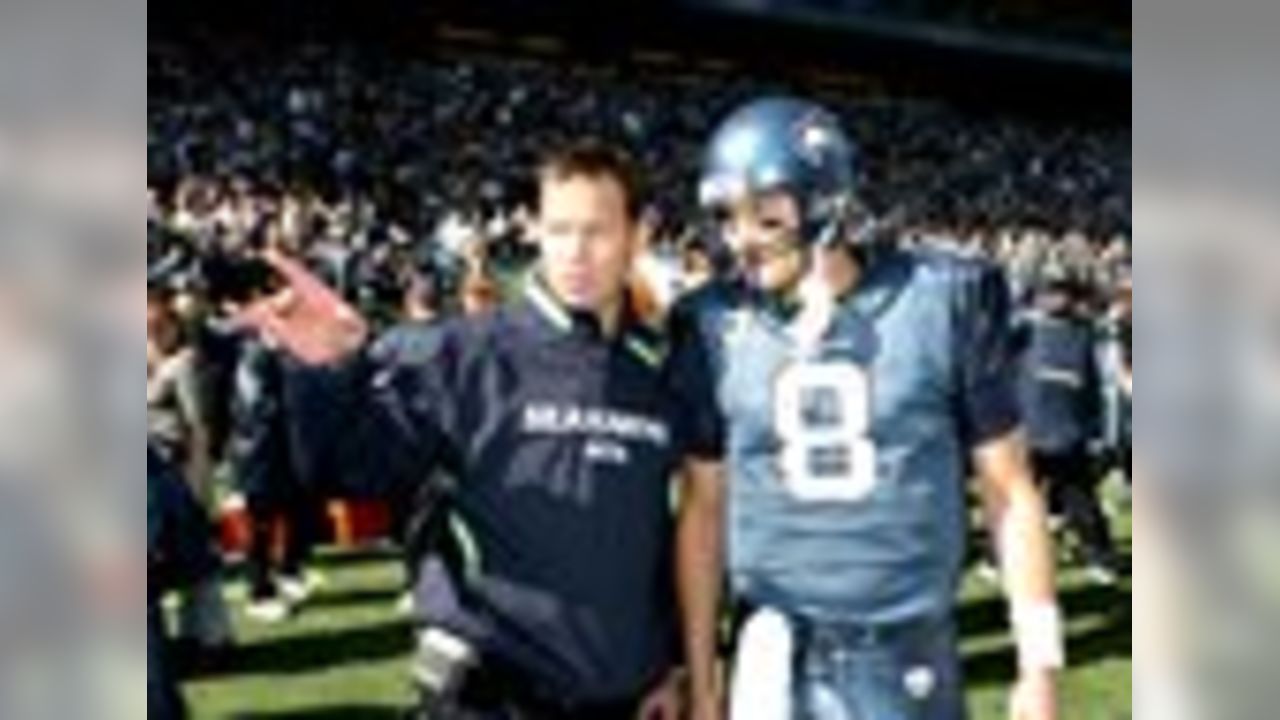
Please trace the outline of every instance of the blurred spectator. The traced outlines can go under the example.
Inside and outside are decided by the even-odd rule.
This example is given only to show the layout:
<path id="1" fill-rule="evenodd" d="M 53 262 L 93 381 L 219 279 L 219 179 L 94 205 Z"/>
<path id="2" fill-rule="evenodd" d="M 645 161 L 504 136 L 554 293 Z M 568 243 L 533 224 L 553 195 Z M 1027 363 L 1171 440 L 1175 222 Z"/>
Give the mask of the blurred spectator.
<path id="1" fill-rule="evenodd" d="M 189 341 L 169 295 L 157 291 L 148 294 L 147 321 L 147 399 L 149 436 L 168 460 L 184 468 L 184 475 L 198 497 L 207 497 L 211 463 L 208 430 L 204 423 L 205 413 L 202 408 L 195 352 Z"/>
<path id="2" fill-rule="evenodd" d="M 200 393 L 196 355 L 184 332 L 169 295 L 152 291 L 148 295 L 147 318 L 147 383 L 148 441 L 160 458 L 181 470 L 193 496 L 206 509 L 211 503 L 211 457 L 204 413 L 200 406 Z M 183 590 L 178 636 L 192 660 L 215 660 L 231 642 L 230 622 L 217 573 L 209 573 L 199 582 Z"/>
<path id="3" fill-rule="evenodd" d="M 303 570 L 317 532 L 315 526 L 321 506 L 304 487 L 292 458 L 285 384 L 287 360 L 278 352 L 255 340 L 245 343 L 236 377 L 235 410 L 235 466 L 237 480 L 245 499 L 251 528 L 247 567 L 251 598 L 245 614 L 257 622 L 274 623 L 287 619 L 295 605 L 306 600 L 314 589 Z"/>
<path id="4" fill-rule="evenodd" d="M 187 715 L 178 689 L 175 659 L 170 653 L 161 603 L 162 596 L 167 592 L 206 585 L 211 577 L 216 577 L 220 563 L 211 543 L 208 522 L 203 508 L 173 463 L 153 444 L 148 441 L 147 452 L 147 553 L 148 575 L 147 634 L 148 662 L 148 716 L 165 720 L 179 720 Z"/>
<path id="5" fill-rule="evenodd" d="M 439 351 L 441 326 L 452 313 L 450 308 L 457 305 L 457 281 L 450 278 L 447 271 L 422 263 L 406 272 L 401 310 L 402 321 L 381 334 L 371 348 L 370 357 L 382 367 L 409 367 L 429 362 Z M 441 488 L 452 488 L 452 479 L 440 471 L 436 471 L 434 479 L 415 488 L 397 488 L 397 495 L 389 502 L 392 536 L 404 551 L 407 583 L 406 592 L 397 604 L 401 615 L 410 615 L 414 608 L 413 590 L 416 584 L 421 560 L 434 547 L 439 547 L 439 521 L 443 499 Z"/>
<path id="6" fill-rule="evenodd" d="M 1102 389 L 1097 359 L 1097 342 L 1091 322 L 1079 313 L 1076 301 L 1077 284 L 1063 277 L 1048 278 L 1038 293 L 1037 307 L 1028 320 L 1020 393 L 1034 469 L 1043 484 L 1052 514 L 1062 517 L 1079 540 L 1090 577 L 1107 586 L 1118 582 L 1119 568 L 1110 529 L 1100 504 L 1099 487 L 1101 478 L 1091 462 L 1090 447 L 1100 434 Z"/>
<path id="7" fill-rule="evenodd" d="M 1128 276 L 1118 280 L 1115 296 L 1107 317 L 1107 325 L 1110 340 L 1107 349 L 1112 401 L 1111 438 L 1117 467 L 1123 471 L 1126 478 L 1131 482 L 1132 466 L 1132 359 L 1133 350 L 1132 289 L 1131 280 Z"/>

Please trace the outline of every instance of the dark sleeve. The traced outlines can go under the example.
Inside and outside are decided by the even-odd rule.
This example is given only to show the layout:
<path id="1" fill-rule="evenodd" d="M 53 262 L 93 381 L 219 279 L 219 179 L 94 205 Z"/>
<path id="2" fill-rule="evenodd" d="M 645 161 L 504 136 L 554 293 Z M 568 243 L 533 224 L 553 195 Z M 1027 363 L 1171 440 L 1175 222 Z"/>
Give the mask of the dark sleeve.
<path id="1" fill-rule="evenodd" d="M 279 465 L 281 460 L 286 457 L 283 435 L 278 432 L 282 425 L 282 394 L 278 359 L 259 342 L 253 341 L 245 344 L 235 370 L 234 389 L 232 404 L 232 460 L 238 485 L 243 492 L 250 495 L 263 492 L 270 488 L 276 473 L 288 472 Z"/>
<path id="2" fill-rule="evenodd" d="M 719 406 L 716 389 L 717 383 L 711 352 L 696 316 L 688 307 L 678 307 L 672 315 L 669 330 L 672 346 L 670 361 L 668 366 L 669 384 L 674 400 L 675 434 L 682 457 L 704 460 L 722 460 L 725 454 L 727 433 L 725 420 Z"/>
<path id="3" fill-rule="evenodd" d="M 1001 272 L 993 265 L 966 267 L 959 282 L 956 306 L 956 337 L 959 362 L 959 419 L 963 441 L 972 448 L 1007 434 L 1021 423 L 1017 399 L 1017 369 L 1015 359 L 1015 342 L 1010 293 Z"/>
<path id="4" fill-rule="evenodd" d="M 448 343 L 441 343 L 435 356 L 408 363 L 376 359 L 366 350 L 335 366 L 317 369 L 293 365 L 287 373 L 290 436 L 300 476 L 310 485 L 329 493 L 353 497 L 398 498 L 406 487 L 426 481 L 434 467 L 442 460 L 453 423 L 454 411 L 448 368 L 452 359 Z"/>

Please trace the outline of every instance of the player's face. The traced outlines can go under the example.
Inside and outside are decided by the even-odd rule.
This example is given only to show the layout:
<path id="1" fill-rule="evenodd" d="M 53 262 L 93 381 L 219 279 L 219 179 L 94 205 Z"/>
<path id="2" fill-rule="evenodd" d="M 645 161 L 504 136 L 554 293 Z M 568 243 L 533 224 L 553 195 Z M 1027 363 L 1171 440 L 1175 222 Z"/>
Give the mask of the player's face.
<path id="1" fill-rule="evenodd" d="M 733 251 L 743 273 L 753 285 L 768 292 L 777 293 L 789 292 L 798 286 L 804 272 L 804 256 L 800 235 L 800 213 L 798 205 L 791 195 L 781 192 L 772 192 L 749 197 L 725 207 L 719 219 L 721 236 Z"/>
<path id="2" fill-rule="evenodd" d="M 596 312 L 610 308 L 621 301 L 637 243 L 636 227 L 630 216 L 625 192 L 620 183 L 609 177 L 572 176 L 545 179 L 541 187 L 540 243 L 544 278 L 555 295 L 571 309 Z"/>

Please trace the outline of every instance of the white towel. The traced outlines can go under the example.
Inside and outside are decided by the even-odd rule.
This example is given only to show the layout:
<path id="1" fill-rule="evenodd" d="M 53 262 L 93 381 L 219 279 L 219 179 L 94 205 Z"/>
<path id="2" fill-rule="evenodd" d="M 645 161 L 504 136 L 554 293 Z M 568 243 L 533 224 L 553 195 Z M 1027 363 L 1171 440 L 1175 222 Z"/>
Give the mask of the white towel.
<path id="1" fill-rule="evenodd" d="M 792 720 L 792 674 L 795 645 L 794 634 L 789 620 L 780 612 L 769 608 L 754 613 L 743 629 L 736 660 L 730 704 L 730 720 Z"/>

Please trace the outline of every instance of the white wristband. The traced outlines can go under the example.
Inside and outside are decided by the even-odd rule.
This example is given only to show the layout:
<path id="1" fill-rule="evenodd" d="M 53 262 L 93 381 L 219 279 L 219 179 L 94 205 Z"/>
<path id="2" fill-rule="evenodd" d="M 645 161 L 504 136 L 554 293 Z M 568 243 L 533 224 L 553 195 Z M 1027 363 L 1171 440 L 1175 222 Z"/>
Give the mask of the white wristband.
<path id="1" fill-rule="evenodd" d="M 1066 662 L 1065 638 L 1062 614 L 1058 606 L 1050 604 L 1015 606 L 1012 616 L 1012 625 L 1018 651 L 1020 669 L 1024 672 L 1035 672 L 1061 670 L 1065 668 Z"/>

